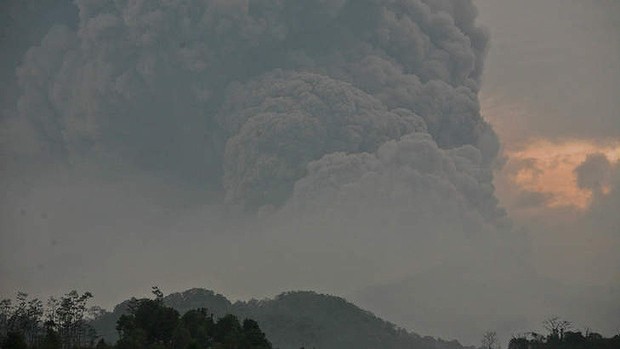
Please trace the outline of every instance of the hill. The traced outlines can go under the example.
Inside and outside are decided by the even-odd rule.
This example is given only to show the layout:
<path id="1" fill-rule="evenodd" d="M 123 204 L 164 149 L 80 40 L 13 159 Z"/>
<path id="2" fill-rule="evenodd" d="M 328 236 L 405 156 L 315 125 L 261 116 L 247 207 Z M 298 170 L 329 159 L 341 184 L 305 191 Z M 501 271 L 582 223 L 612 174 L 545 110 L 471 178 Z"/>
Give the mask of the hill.
<path id="1" fill-rule="evenodd" d="M 218 318 L 228 314 L 233 314 L 240 318 L 251 318 L 256 320 L 276 349 L 288 349 L 311 348 L 331 349 L 464 349 L 457 341 L 446 341 L 430 337 L 424 337 L 407 331 L 377 317 L 371 313 L 360 308 L 342 298 L 311 292 L 287 292 L 270 299 L 231 303 L 225 296 L 203 289 L 192 289 L 184 292 L 171 294 L 164 298 L 165 303 L 182 313 L 188 310 L 198 308 L 206 308 Z M 105 313 L 93 321 L 93 327 L 110 342 L 116 339 L 116 320 L 127 311 L 128 300 L 115 307 L 113 311 Z"/>

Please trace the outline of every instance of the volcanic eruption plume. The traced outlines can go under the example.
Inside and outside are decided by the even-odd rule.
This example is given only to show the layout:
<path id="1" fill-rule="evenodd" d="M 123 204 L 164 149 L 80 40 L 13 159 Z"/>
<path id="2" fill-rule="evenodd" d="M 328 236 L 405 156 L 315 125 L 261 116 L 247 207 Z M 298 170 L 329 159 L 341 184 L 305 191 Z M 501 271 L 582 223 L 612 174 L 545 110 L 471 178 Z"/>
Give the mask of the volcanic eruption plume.
<path id="1" fill-rule="evenodd" d="M 65 198 L 50 210 L 60 210 L 54 216 L 79 221 L 84 197 L 95 197 L 91 216 L 114 212 L 96 222 L 116 222 L 112 229 L 119 237 L 155 235 L 164 240 L 162 251 L 178 248 L 178 255 L 194 254 L 215 270 L 239 265 L 229 283 L 256 292 L 271 292 L 272 287 L 319 287 L 364 298 L 373 291 L 354 293 L 379 284 L 407 290 L 409 278 L 420 276 L 426 285 L 441 285 L 442 292 L 416 285 L 416 300 L 390 317 L 428 333 L 467 336 L 501 316 L 493 308 L 498 304 L 536 304 L 531 294 L 517 295 L 521 302 L 493 299 L 529 276 L 527 241 L 514 229 L 494 194 L 493 169 L 500 145 L 490 125 L 481 117 L 478 97 L 488 36 L 476 22 L 476 10 L 471 0 L 82 0 L 74 2 L 80 11 L 75 25 L 56 25 L 27 53 L 17 71 L 19 96 L 11 124 L 28 128 L 36 150 L 28 153 L 31 160 L 67 164 L 96 163 L 107 169 L 132 167 L 142 174 L 205 189 L 217 211 L 202 212 L 186 227 L 151 207 L 151 200 L 134 201 L 123 196 L 124 188 L 73 194 L 72 190 L 54 188 L 48 196 Z M 259 221 L 243 234 L 226 230 L 234 224 L 218 213 L 229 210 Z M 73 237 L 89 233 L 103 241 L 91 222 L 66 228 L 63 218 L 55 229 Z M 190 246 L 171 243 L 176 229 L 197 232 Z M 374 310 L 386 310 L 374 293 L 366 304 Z M 429 313 L 415 312 L 426 304 L 448 304 Z M 480 324 L 454 317 L 455 312 L 484 320 Z M 15 145 L 2 149 L 2 157 L 10 162 Z M 35 202 L 47 191 L 31 190 Z M 514 306 L 516 317 L 531 310 Z M 464 291 L 457 302 L 454 282 Z M 462 332 L 444 332 L 459 325 Z M 268 275 L 253 283 L 257 275 Z"/>
<path id="2" fill-rule="evenodd" d="M 480 116 L 477 96 L 487 36 L 474 22 L 476 11 L 470 1 L 369 0 L 351 1 L 179 0 L 175 1 L 79 1 L 79 23 L 76 31 L 59 25 L 51 30 L 37 47 L 32 47 L 18 73 L 23 93 L 19 101 L 19 115 L 29 121 L 41 137 L 41 148 L 52 154 L 70 158 L 89 156 L 115 156 L 146 169 L 163 171 L 224 190 L 228 202 L 251 208 L 284 202 L 290 196 L 295 182 L 307 175 L 307 164 L 337 151 L 352 154 L 376 151 L 383 143 L 411 133 L 429 133 L 428 141 L 445 150 L 468 145 L 480 151 L 480 166 L 489 166 L 498 151 L 493 131 Z"/>

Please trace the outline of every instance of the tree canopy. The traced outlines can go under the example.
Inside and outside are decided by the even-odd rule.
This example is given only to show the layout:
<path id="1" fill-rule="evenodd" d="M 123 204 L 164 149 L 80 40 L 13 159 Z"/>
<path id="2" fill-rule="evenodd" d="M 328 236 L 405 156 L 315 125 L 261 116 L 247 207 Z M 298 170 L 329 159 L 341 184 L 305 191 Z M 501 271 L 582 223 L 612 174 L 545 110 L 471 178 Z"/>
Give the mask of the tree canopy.
<path id="1" fill-rule="evenodd" d="M 217 319 L 204 308 L 192 309 L 180 315 L 178 311 L 164 304 L 164 294 L 157 288 L 153 288 L 155 299 L 132 299 L 127 306 L 126 313 L 120 316 L 116 322 L 116 329 L 120 338 L 115 345 L 110 345 L 97 335 L 87 321 L 106 313 L 97 307 L 87 308 L 87 302 L 93 296 L 88 292 L 81 294 L 76 291 L 71 291 L 59 299 L 49 298 L 47 309 L 39 299 L 29 299 L 26 293 L 18 293 L 15 303 L 9 299 L 0 301 L 0 349 L 78 349 L 82 348 L 115 349 L 271 349 L 272 347 L 256 321 L 247 318 L 241 322 L 236 316 L 229 314 Z"/>
<path id="2" fill-rule="evenodd" d="M 547 335 L 534 332 L 530 332 L 513 337 L 509 343 L 508 349 L 613 349 L 620 348 L 620 334 L 610 338 L 604 338 L 601 334 L 587 330 L 583 333 L 580 331 L 572 331 L 572 323 L 557 317 L 553 317 L 543 321 L 543 326 L 547 331 Z"/>

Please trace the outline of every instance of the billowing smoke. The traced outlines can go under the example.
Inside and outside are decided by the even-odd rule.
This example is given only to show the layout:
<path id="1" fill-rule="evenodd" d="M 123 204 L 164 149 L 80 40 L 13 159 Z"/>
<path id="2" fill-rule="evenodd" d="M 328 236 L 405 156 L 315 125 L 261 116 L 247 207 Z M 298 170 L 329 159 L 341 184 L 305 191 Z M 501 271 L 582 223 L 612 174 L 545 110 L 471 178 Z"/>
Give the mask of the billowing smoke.
<path id="1" fill-rule="evenodd" d="M 428 134 L 419 132 L 403 136 L 400 140 L 386 142 L 378 150 L 376 154 L 356 154 L 348 155 L 341 153 L 331 154 L 309 165 L 309 175 L 298 182 L 295 193 L 295 200 L 306 205 L 311 204 L 321 207 L 330 203 L 358 203 L 366 198 L 373 198 L 379 202 L 388 201 L 394 206 L 388 209 L 402 210 L 403 218 L 410 219 L 422 211 L 433 212 L 455 210 L 449 217 L 461 216 L 474 225 L 464 225 L 466 233 L 475 234 L 483 229 L 481 225 L 502 216 L 503 212 L 496 207 L 496 201 L 493 195 L 492 176 L 491 171 L 484 167 L 479 150 L 472 146 L 465 146 L 449 150 L 441 150 Z M 470 211 L 473 206 L 478 213 L 476 219 L 470 220 L 465 211 Z M 413 220 L 409 224 L 416 225 L 418 220 Z M 420 205 L 414 210 L 410 204 Z M 481 224 L 473 224 L 477 220 Z"/>
<path id="2" fill-rule="evenodd" d="M 309 162 L 320 158 L 324 155 L 336 152 L 357 153 L 374 151 L 385 142 L 413 132 L 426 130 L 424 121 L 408 109 L 398 109 L 388 110 L 380 101 L 349 84 L 321 75 L 309 73 L 286 73 L 277 71 L 242 86 L 232 86 L 225 102 L 225 106 L 219 114 L 220 122 L 232 136 L 227 142 L 224 157 L 224 185 L 229 201 L 236 202 L 241 201 L 257 204 L 281 201 L 287 198 L 295 181 L 305 176 Z"/>
<path id="3" fill-rule="evenodd" d="M 297 287 L 354 296 L 405 326 L 431 334 L 457 337 L 470 341 L 523 303 L 488 298 L 521 287 L 528 272 L 528 245 L 523 235 L 515 232 L 494 194 L 492 169 L 499 147 L 496 135 L 480 114 L 478 93 L 488 35 L 475 23 L 476 11 L 471 0 L 80 0 L 77 26 L 55 26 L 25 56 L 17 71 L 20 95 L 3 136 L 3 160 L 62 163 L 79 174 L 86 167 L 95 184 L 103 176 L 103 188 L 115 187 L 103 196 L 90 181 L 33 180 L 3 199 L 5 247 L 20 240 L 20 231 L 32 231 L 54 241 L 100 241 L 104 233 L 117 253 L 111 266 L 133 265 L 137 271 L 125 282 L 154 282 L 149 278 L 167 274 L 170 285 L 196 286 L 197 279 L 237 290 L 237 294 L 259 296 Z M 431 286 L 416 288 L 416 302 L 398 307 L 403 314 L 387 314 L 386 295 L 372 294 L 371 286 L 392 285 L 405 294 L 416 281 L 441 288 L 449 301 L 437 306 L 435 316 L 410 318 L 406 315 L 442 302 Z M 153 194 L 153 200 L 137 200 L 162 182 L 179 184 L 184 194 Z M 7 197 L 22 205 L 44 211 L 52 224 L 28 218 L 28 210 L 21 216 Z M 61 253 L 46 260 L 48 269 L 68 278 Z M 29 247 L 17 254 L 4 248 L 6 265 L 20 263 Z M 114 280 L 119 271 L 107 266 L 94 277 Z M 107 265 L 108 251 L 88 255 L 96 260 L 87 265 Z M 448 324 L 440 320 L 467 313 L 475 320 Z M 515 330 L 514 322 L 506 322 L 503 331 Z M 468 295 L 459 303 L 460 284 Z M 195 200 L 196 193 L 208 196 L 208 200 Z M 143 176 L 154 180 L 135 185 Z M 25 138 L 29 139 L 28 152 L 22 149 Z M 88 250 L 71 245 L 72 252 Z"/>
<path id="4" fill-rule="evenodd" d="M 30 121 L 42 138 L 41 147 L 47 152 L 69 158 L 98 156 L 120 159 L 149 170 L 163 171 L 188 180 L 199 180 L 206 186 L 223 189 L 228 202 L 253 207 L 284 202 L 291 193 L 294 182 L 307 174 L 306 164 L 334 152 L 357 153 L 374 151 L 383 143 L 415 131 L 430 132 L 433 142 L 446 149 L 469 144 L 481 150 L 482 166 L 487 166 L 498 152 L 494 134 L 480 116 L 477 95 L 486 41 L 485 32 L 474 24 L 475 9 L 469 1 L 364 0 L 360 1 L 195 1 L 79 1 L 79 28 L 54 27 L 38 46 L 31 48 L 18 72 L 22 95 L 19 101 L 19 116 Z"/>

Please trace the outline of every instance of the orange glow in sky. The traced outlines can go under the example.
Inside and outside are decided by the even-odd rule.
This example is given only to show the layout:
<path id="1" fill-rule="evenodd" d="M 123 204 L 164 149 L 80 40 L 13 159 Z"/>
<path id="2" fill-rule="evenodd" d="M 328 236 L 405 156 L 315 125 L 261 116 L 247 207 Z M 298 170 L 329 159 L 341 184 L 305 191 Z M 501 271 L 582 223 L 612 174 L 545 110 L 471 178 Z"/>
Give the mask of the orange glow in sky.
<path id="1" fill-rule="evenodd" d="M 574 170 L 584 161 L 589 154 L 600 153 L 604 154 L 611 163 L 617 163 L 620 159 L 620 142 L 601 144 L 584 140 L 577 140 L 558 142 L 553 142 L 546 140 L 536 140 L 517 150 L 506 151 L 510 164 L 515 167 L 510 179 L 523 190 L 545 194 L 548 198 L 546 204 L 550 207 L 574 207 L 580 209 L 585 209 L 591 204 L 592 192 L 588 190 L 579 188 Z M 604 194 L 609 191 L 609 188 L 602 188 Z"/>

